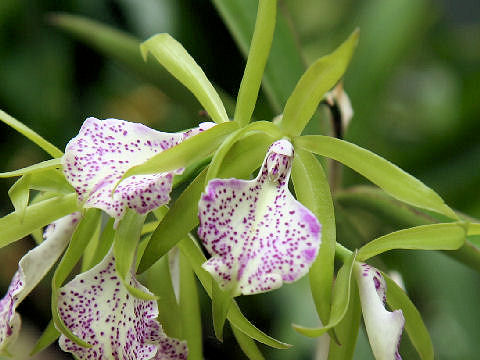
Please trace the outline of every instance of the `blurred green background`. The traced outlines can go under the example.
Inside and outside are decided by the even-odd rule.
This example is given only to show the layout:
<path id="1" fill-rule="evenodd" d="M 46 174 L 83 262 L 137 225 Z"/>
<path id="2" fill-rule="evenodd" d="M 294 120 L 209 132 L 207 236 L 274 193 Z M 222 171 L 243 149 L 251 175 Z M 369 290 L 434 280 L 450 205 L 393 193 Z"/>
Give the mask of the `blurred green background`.
<path id="1" fill-rule="evenodd" d="M 391 160 L 436 190 L 451 206 L 472 216 L 480 217 L 480 4 L 479 0 L 280 0 L 280 12 L 290 26 L 305 66 L 335 48 L 358 25 L 361 30 L 359 46 L 345 78 L 345 88 L 351 99 L 355 114 L 345 138 Z M 244 58 L 214 5 L 207 0 L 32 0 L 0 0 L 0 108 L 34 129 L 62 149 L 88 116 L 103 118 L 113 117 L 140 122 L 164 131 L 174 131 L 193 126 L 206 118 L 195 104 L 184 97 L 166 96 L 170 89 L 148 73 L 139 74 L 124 64 L 105 56 L 51 24 L 51 12 L 64 12 L 87 17 L 124 31 L 142 40 L 158 32 L 168 32 L 181 42 L 217 86 L 234 98 L 243 72 Z M 478 359 L 480 328 L 480 278 L 478 274 L 440 253 L 410 252 L 397 251 L 384 257 L 383 261 L 402 274 L 409 294 L 422 313 L 431 333 L 438 359 Z M 306 280 L 272 293 L 239 300 L 247 316 L 262 329 L 297 346 L 286 351 L 264 349 L 268 359 L 313 359 L 317 341 L 300 337 L 290 327 L 291 322 L 314 326 L 316 322 Z M 20 308 L 25 324 L 22 340 L 14 353 L 14 359 L 24 359 L 32 343 L 31 335 L 38 333 L 48 322 L 49 292 L 47 279 Z M 46 155 L 5 125 L 0 124 L 0 170 L 5 171 L 18 168 L 46 159 Z M 244 358 L 231 336 L 222 345 L 215 340 L 210 324 L 209 303 L 204 298 L 205 358 Z M 6 289 L 20 257 L 33 243 L 29 238 L 0 251 L 0 288 Z M 395 229 L 394 225 L 379 225 L 374 217 L 347 211 L 344 215 L 351 218 L 363 238 L 370 240 L 375 236 Z M 6 193 L 13 180 L 3 180 L 0 184 L 0 210 L 2 215 L 12 210 Z M 355 359 L 373 359 L 363 329 L 359 337 Z M 278 114 L 270 107 L 266 96 L 262 95 L 255 117 L 268 119 Z M 365 183 L 363 178 L 344 170 L 344 187 Z M 401 349 L 405 359 L 416 359 L 405 334 Z M 70 358 L 54 350 L 37 355 L 38 359 Z M 351 240 L 339 227 L 339 240 L 348 244 Z M 289 54 L 277 54 L 270 61 L 282 62 Z"/>

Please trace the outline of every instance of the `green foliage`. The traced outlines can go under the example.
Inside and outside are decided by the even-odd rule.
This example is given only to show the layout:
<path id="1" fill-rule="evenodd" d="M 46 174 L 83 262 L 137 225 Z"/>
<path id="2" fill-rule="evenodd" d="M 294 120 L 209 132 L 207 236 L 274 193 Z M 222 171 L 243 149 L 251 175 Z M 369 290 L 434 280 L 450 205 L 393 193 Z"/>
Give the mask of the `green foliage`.
<path id="1" fill-rule="evenodd" d="M 228 122 L 229 120 L 226 111 L 218 94 L 202 70 L 179 42 L 174 39 L 168 34 L 158 34 L 145 41 L 140 47 L 143 56 L 146 60 L 148 53 L 152 53 L 155 58 L 174 76 L 185 86 L 191 91 L 206 110 L 209 115 L 216 123 Z"/>
<path id="2" fill-rule="evenodd" d="M 340 79 L 346 70 L 358 41 L 359 31 L 355 30 L 352 35 L 332 53 L 319 59 L 309 67 L 300 79 L 285 106 L 280 126 L 287 133 L 294 136 L 299 136 L 313 115 L 326 92 L 332 88 Z"/>

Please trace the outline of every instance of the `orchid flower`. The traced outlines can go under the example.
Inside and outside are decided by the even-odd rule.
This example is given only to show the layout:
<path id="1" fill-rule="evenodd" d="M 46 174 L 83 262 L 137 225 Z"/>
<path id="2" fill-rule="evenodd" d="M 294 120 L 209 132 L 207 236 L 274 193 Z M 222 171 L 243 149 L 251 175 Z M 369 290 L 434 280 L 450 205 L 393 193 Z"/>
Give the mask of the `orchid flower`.
<path id="1" fill-rule="evenodd" d="M 98 264 L 88 271 L 79 275 L 59 290 L 60 294 L 58 304 L 60 316 L 67 327 L 78 337 L 90 344 L 89 348 L 79 346 L 71 340 L 62 335 L 59 341 L 60 346 L 64 351 L 71 352 L 79 360 L 111 359 L 124 360 L 171 360 L 187 358 L 187 349 L 186 342 L 167 337 L 156 319 L 158 315 L 157 301 L 153 300 L 144 300 L 131 296 L 117 275 L 115 269 L 115 259 L 111 249 L 106 257 Z M 128 282 L 131 286 L 147 293 L 152 294 L 136 280 L 133 271 L 129 274 Z"/>
<path id="2" fill-rule="evenodd" d="M 8 345 L 13 342 L 18 335 L 21 323 L 20 316 L 15 311 L 17 307 L 41 280 L 61 255 L 66 247 L 75 229 L 80 217 L 79 212 L 66 216 L 52 223 L 45 229 L 43 242 L 23 256 L 19 263 L 18 270 L 13 277 L 5 297 L 0 300 L 0 353 L 7 350 Z"/>
<path id="3" fill-rule="evenodd" d="M 397 310 L 390 312 L 385 309 L 386 293 L 386 283 L 381 273 L 376 269 L 364 263 L 354 263 L 355 275 L 357 280 L 363 316 L 367 333 L 372 350 L 376 360 L 401 360 L 398 348 L 405 321 L 403 314 L 401 310 Z"/>
<path id="4" fill-rule="evenodd" d="M 114 191 L 114 187 L 128 169 L 144 162 L 153 156 L 214 125 L 214 123 L 203 123 L 197 128 L 181 133 L 164 133 L 149 128 L 144 125 L 115 119 L 99 120 L 90 116 L 83 124 L 78 135 L 67 144 L 63 161 L 63 168 L 66 178 L 75 189 L 78 195 L 79 200 L 85 208 L 92 207 L 102 209 L 118 222 L 124 215 L 126 208 L 135 209 L 139 214 L 144 214 L 158 207 L 166 204 L 170 199 L 173 175 L 183 173 L 183 168 L 171 172 L 149 175 L 132 176 L 122 181 Z"/>
<path id="5" fill-rule="evenodd" d="M 280 287 L 283 282 L 293 282 L 307 273 L 318 252 L 321 239 L 321 226 L 315 216 L 304 206 L 295 199 L 288 189 L 288 185 L 294 153 L 292 144 L 286 140 L 278 140 L 270 146 L 258 175 L 255 180 L 221 179 L 214 179 L 210 181 L 199 203 L 199 216 L 200 222 L 198 233 L 208 251 L 212 256 L 203 266 L 217 281 L 222 289 L 231 291 L 234 297 L 240 294 L 253 294 L 267 291 Z"/>

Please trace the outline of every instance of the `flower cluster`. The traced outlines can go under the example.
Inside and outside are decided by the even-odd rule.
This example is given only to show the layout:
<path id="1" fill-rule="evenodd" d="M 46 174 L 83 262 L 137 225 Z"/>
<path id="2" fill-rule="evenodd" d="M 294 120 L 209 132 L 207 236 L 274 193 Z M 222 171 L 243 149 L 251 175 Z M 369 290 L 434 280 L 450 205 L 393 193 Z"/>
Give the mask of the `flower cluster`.
<path id="1" fill-rule="evenodd" d="M 230 179 L 214 179 L 209 182 L 198 204 L 200 221 L 198 235 L 211 257 L 202 265 L 224 289 L 228 289 L 234 296 L 260 293 L 278 288 L 285 282 L 292 282 L 306 274 L 318 253 L 321 242 L 321 225 L 313 213 L 293 197 L 288 186 L 295 150 L 289 140 L 278 140 L 270 146 L 256 178 L 252 180 Z M 65 177 L 75 189 L 81 206 L 103 209 L 118 224 L 128 207 L 143 215 L 169 202 L 173 175 L 182 173 L 183 169 L 152 175 L 133 176 L 114 187 L 128 169 L 147 160 L 152 156 L 176 145 L 186 139 L 212 127 L 211 123 L 201 124 L 199 128 L 176 134 L 162 133 L 142 125 L 114 119 L 102 120 L 87 118 L 78 135 L 68 143 L 62 162 Z M 61 320 L 74 336 L 86 342 L 90 347 L 81 346 L 66 335 L 61 335 L 59 342 L 62 349 L 73 354 L 79 359 L 185 359 L 187 355 L 186 342 L 167 337 L 157 319 L 158 313 L 156 301 L 137 298 L 129 292 L 116 273 L 114 256 L 111 249 L 102 261 L 89 270 L 77 276 L 59 290 L 58 309 Z M 44 234 L 45 241 L 23 257 L 6 295 L 0 302 L 0 343 L 3 350 L 16 338 L 20 325 L 20 318 L 14 310 L 57 260 L 67 245 L 82 215 L 78 212 L 56 221 L 47 227 Z M 404 322 L 401 312 L 388 313 L 384 308 L 385 284 L 379 272 L 365 264 L 357 264 L 357 276 L 365 321 L 374 353 L 378 359 L 391 359 L 390 353 L 397 347 Z M 133 267 L 127 278 L 128 285 L 150 295 L 149 290 L 139 283 Z M 395 359 L 401 358 L 395 349 Z"/>

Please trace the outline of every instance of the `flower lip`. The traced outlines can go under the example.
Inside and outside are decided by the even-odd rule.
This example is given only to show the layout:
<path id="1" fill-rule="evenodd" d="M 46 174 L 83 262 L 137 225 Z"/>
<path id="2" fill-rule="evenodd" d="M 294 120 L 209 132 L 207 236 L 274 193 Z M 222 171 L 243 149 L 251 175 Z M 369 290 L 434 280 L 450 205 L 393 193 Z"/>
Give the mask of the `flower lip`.
<path id="1" fill-rule="evenodd" d="M 86 119 L 80 130 L 78 135 L 67 144 L 62 162 L 65 177 L 75 189 L 79 199 L 86 208 L 91 207 L 100 208 L 116 219 L 116 224 L 123 217 L 126 208 L 132 208 L 142 215 L 169 202 L 173 175 L 182 174 L 183 168 L 171 172 L 148 175 L 139 175 L 130 177 L 121 182 L 113 192 L 115 185 L 122 177 L 128 169 L 144 162 L 156 154 L 176 145 L 189 137 L 193 136 L 213 126 L 213 123 L 203 123 L 198 127 L 182 133 L 164 133 L 149 128 L 142 124 L 113 119 L 101 120 L 91 117 Z"/>
<path id="2" fill-rule="evenodd" d="M 294 198 L 288 189 L 288 185 L 293 157 L 293 147 L 288 140 L 280 140 L 271 145 L 256 179 L 250 181 L 235 179 L 214 179 L 210 181 L 199 203 L 199 214 L 200 224 L 198 233 L 211 257 L 203 266 L 219 283 L 222 288 L 231 290 L 234 295 L 264 292 L 280 287 L 282 283 L 295 281 L 308 272 L 309 267 L 316 257 L 320 243 L 321 233 L 321 226 L 315 216 Z"/>
<path id="3" fill-rule="evenodd" d="M 139 299 L 130 295 L 127 289 L 120 280 L 115 271 L 115 260 L 111 249 L 104 259 L 90 270 L 77 276 L 70 282 L 60 289 L 60 294 L 58 302 L 59 313 L 66 326 L 77 336 L 90 344 L 90 348 L 81 347 L 63 335 L 60 338 L 59 343 L 62 350 L 73 353 L 79 360 L 112 359 L 125 360 L 129 359 L 144 360 L 152 359 L 161 360 L 187 359 L 186 343 L 166 336 L 157 320 L 158 310 L 156 301 Z M 132 272 L 130 272 L 128 281 L 131 286 L 148 293 L 150 292 L 136 280 Z"/>
<path id="4" fill-rule="evenodd" d="M 363 316 L 367 333 L 372 350 L 376 360 L 402 360 L 398 350 L 405 321 L 402 311 L 398 309 L 392 312 L 385 310 L 386 292 L 386 283 L 381 273 L 376 269 L 365 263 L 355 263 L 354 268 L 359 290 Z"/>

